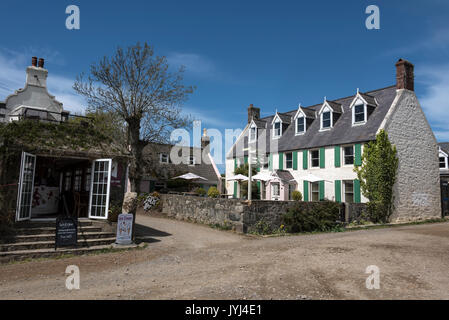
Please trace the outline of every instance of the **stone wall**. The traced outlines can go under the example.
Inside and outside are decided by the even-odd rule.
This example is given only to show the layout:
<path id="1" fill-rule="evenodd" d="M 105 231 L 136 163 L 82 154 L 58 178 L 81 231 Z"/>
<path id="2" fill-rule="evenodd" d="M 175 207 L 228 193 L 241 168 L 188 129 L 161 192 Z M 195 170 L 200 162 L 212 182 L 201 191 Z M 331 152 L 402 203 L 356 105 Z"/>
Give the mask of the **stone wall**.
<path id="1" fill-rule="evenodd" d="M 161 195 L 162 207 L 162 213 L 167 216 L 180 220 L 190 221 L 210 225 L 219 225 L 223 227 L 229 227 L 238 232 L 245 232 L 243 225 L 243 215 L 247 205 L 244 201 L 227 199 L 216 199 L 200 197 L 175 195 Z"/>
<path id="2" fill-rule="evenodd" d="M 414 92 L 407 90 L 399 90 L 396 98 L 382 126 L 387 131 L 390 140 L 397 148 L 399 163 L 396 183 L 394 188 L 395 202 L 395 211 L 391 219 L 394 222 L 414 221 L 435 218 L 441 218 L 441 204 L 440 183 L 437 142 L 422 110 L 418 100 Z"/>
<path id="3" fill-rule="evenodd" d="M 170 195 L 161 195 L 162 209 L 162 214 L 180 220 L 190 221 L 210 225 L 219 225 L 225 227 L 229 227 L 238 232 L 245 233 L 253 231 L 257 226 L 258 222 L 262 221 L 272 230 L 278 230 L 282 223 L 282 217 L 287 211 L 299 203 L 291 201 L 267 201 L 255 200 L 250 202 L 230 199 L 216 199 L 190 196 Z M 342 205 L 341 214 L 342 220 L 344 220 L 344 205 Z M 301 202 L 300 205 L 307 206 L 313 203 L 310 202 Z"/>

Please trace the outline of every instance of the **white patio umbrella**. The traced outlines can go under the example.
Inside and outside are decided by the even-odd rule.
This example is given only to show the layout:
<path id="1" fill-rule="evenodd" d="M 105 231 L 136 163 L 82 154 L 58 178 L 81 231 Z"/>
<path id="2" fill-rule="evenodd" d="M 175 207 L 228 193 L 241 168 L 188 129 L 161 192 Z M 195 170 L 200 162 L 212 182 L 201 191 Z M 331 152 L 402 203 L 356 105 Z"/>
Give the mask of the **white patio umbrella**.
<path id="1" fill-rule="evenodd" d="M 227 180 L 232 181 L 240 181 L 238 182 L 244 181 L 248 181 L 249 179 L 248 177 L 241 174 L 239 174 L 237 175 L 232 177 Z"/>
<path id="2" fill-rule="evenodd" d="M 248 177 L 241 174 L 239 174 L 237 175 L 232 177 L 227 180 L 230 181 L 237 181 L 239 185 L 239 188 L 242 181 L 249 181 L 249 178 Z M 239 197 L 240 198 L 241 198 L 240 194 Z M 241 193 L 241 190 L 240 191 Z"/>
<path id="3" fill-rule="evenodd" d="M 315 182 L 324 181 L 328 181 L 324 179 L 316 176 L 312 174 L 307 174 L 306 176 L 300 177 L 300 179 L 306 181 L 314 183 Z M 293 182 L 291 181 L 296 181 L 296 179 L 293 179 L 289 181 Z"/>
<path id="4" fill-rule="evenodd" d="M 192 173 L 188 173 L 177 177 L 172 178 L 173 180 L 177 179 L 190 180 L 203 180 L 207 181 L 208 179 L 202 177 Z"/>
<path id="5" fill-rule="evenodd" d="M 271 174 L 267 173 L 259 173 L 252 177 L 253 180 L 257 180 L 266 182 L 272 180 L 273 178 Z"/>

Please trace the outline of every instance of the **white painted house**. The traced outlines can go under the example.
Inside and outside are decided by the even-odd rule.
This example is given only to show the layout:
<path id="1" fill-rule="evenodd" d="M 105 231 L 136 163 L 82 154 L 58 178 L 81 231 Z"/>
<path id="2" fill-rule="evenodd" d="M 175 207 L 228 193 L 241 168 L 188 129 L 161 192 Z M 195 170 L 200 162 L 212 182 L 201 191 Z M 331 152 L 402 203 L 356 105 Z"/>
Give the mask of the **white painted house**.
<path id="1" fill-rule="evenodd" d="M 396 63 L 397 85 L 362 93 L 358 89 L 353 96 L 332 100 L 325 99 L 322 103 L 308 107 L 299 107 L 287 113 L 276 113 L 272 116 L 260 118 L 260 109 L 251 105 L 248 109 L 248 122 L 242 134 L 227 154 L 226 167 L 226 182 L 228 193 L 233 193 L 236 198 L 240 195 L 239 184 L 231 181 L 235 168 L 245 162 L 257 160 L 262 179 L 258 183 L 262 199 L 271 200 L 291 200 L 291 192 L 298 189 L 303 195 L 304 201 L 318 201 L 326 199 L 342 202 L 364 203 L 368 200 L 361 194 L 360 183 L 353 169 L 355 165 L 360 165 L 364 144 L 376 139 L 376 134 L 382 129 L 387 130 L 391 142 L 397 146 L 399 162 L 398 177 L 395 189 L 395 213 L 392 220 L 417 220 L 422 218 L 441 217 L 441 210 L 439 181 L 438 148 L 434 135 L 421 108 L 414 91 L 414 66 L 409 62 L 401 59 Z"/>

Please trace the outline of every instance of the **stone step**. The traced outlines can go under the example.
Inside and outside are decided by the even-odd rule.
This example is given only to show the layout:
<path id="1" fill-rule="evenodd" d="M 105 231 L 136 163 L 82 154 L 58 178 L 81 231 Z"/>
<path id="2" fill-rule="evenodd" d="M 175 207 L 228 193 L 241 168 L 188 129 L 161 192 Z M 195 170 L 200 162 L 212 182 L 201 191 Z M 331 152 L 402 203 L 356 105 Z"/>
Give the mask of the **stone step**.
<path id="1" fill-rule="evenodd" d="M 56 223 L 55 219 L 52 221 L 30 221 L 18 222 L 15 224 L 15 228 L 21 229 L 30 228 L 36 228 L 51 227 L 55 227 Z M 78 222 L 78 226 L 84 227 L 85 226 L 91 226 L 96 222 L 89 220 L 79 220 Z"/>
<path id="2" fill-rule="evenodd" d="M 41 241 L 39 242 L 26 242 L 3 244 L 0 245 L 0 252 L 7 252 L 28 250 L 47 249 L 54 248 L 55 242 L 53 241 Z M 103 245 L 108 245 L 114 243 L 116 239 L 115 237 L 107 237 L 109 238 L 95 239 L 86 239 L 78 238 L 78 247 L 87 247 Z"/>
<path id="3" fill-rule="evenodd" d="M 42 242 L 55 241 L 55 232 L 51 232 L 53 233 L 49 233 L 30 235 L 18 235 L 14 237 L 7 239 L 4 244 L 19 243 Z M 115 236 L 113 233 L 107 232 L 103 232 L 96 230 L 93 232 L 78 232 L 78 239 L 81 240 L 90 239 L 94 239 L 111 238 Z"/>
<path id="4" fill-rule="evenodd" d="M 112 249 L 114 247 L 110 244 L 105 245 L 101 245 L 88 247 L 74 248 L 69 248 L 65 249 L 63 248 L 59 248 L 55 251 L 54 249 L 45 249 L 25 250 L 21 250 L 6 252 L 0 252 L 0 263 L 6 263 L 14 261 L 20 261 L 28 259 L 47 258 L 56 257 L 69 254 L 76 255 L 86 254 L 91 253 Z"/>
<path id="5" fill-rule="evenodd" d="M 14 230 L 15 234 L 19 236 L 24 235 L 34 235 L 47 234 L 51 234 L 49 233 L 55 234 L 56 229 L 54 225 L 51 227 L 39 227 L 21 228 Z M 96 226 L 83 226 L 79 228 L 83 232 L 101 232 L 103 228 L 99 225 L 94 225 Z"/>

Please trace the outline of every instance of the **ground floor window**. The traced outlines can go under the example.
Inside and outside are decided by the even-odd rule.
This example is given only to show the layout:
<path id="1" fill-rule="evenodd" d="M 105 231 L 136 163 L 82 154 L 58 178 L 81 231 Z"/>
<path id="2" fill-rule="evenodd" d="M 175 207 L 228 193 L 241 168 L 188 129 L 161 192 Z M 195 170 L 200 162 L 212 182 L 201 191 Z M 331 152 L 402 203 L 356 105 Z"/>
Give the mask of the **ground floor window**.
<path id="1" fill-rule="evenodd" d="M 320 199 L 319 195 L 320 193 L 319 188 L 320 190 L 319 182 L 313 182 L 315 183 L 311 183 L 311 200 L 314 201 L 319 201 Z"/>
<path id="2" fill-rule="evenodd" d="M 280 195 L 280 184 L 278 183 L 273 183 L 272 186 L 272 193 L 273 197 L 279 197 Z"/>
<path id="3" fill-rule="evenodd" d="M 353 203 L 354 201 L 354 182 L 352 181 L 344 181 L 344 202 L 349 203 Z"/>

